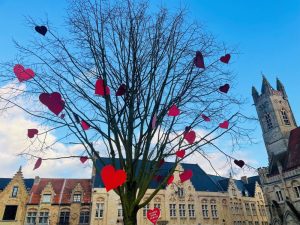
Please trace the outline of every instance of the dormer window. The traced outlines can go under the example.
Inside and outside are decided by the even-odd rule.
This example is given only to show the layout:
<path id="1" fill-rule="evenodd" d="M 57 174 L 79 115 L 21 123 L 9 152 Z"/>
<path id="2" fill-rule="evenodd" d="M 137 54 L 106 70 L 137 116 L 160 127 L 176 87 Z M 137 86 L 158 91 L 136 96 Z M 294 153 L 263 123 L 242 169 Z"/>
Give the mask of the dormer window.
<path id="1" fill-rule="evenodd" d="M 44 194 L 42 198 L 42 203 L 51 203 L 51 194 Z"/>
<path id="2" fill-rule="evenodd" d="M 272 129 L 273 127 L 273 126 L 270 114 L 269 113 L 265 113 L 266 124 L 268 129 Z"/>
<path id="3" fill-rule="evenodd" d="M 283 121 L 285 125 L 290 125 L 290 122 L 286 112 L 284 109 L 281 109 L 281 114 Z"/>
<path id="4" fill-rule="evenodd" d="M 184 188 L 178 188 L 178 194 L 177 192 L 178 196 L 179 197 L 181 198 L 184 197 Z"/>
<path id="5" fill-rule="evenodd" d="M 79 194 L 74 194 L 73 197 L 73 202 L 76 203 L 80 203 L 81 201 L 81 194 L 77 193 Z"/>
<path id="6" fill-rule="evenodd" d="M 18 186 L 14 186 L 13 189 L 11 197 L 14 198 L 16 198 L 18 193 Z"/>

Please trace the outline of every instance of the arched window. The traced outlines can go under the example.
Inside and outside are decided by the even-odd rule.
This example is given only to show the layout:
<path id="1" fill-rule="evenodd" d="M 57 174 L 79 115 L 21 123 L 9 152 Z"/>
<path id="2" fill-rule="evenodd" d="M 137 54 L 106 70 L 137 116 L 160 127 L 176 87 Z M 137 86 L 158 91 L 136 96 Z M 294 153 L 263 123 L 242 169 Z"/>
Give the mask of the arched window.
<path id="1" fill-rule="evenodd" d="M 283 200 L 283 194 L 281 190 L 277 185 L 274 190 L 275 192 L 275 194 L 277 198 L 278 202 L 283 202 L 284 198 Z"/>
<path id="2" fill-rule="evenodd" d="M 208 200 L 204 199 L 201 201 L 202 205 L 202 214 L 203 218 L 209 218 L 208 206 L 207 201 Z"/>
<path id="3" fill-rule="evenodd" d="M 29 210 L 28 210 L 26 218 L 26 222 L 28 225 L 31 224 L 36 224 L 37 210 L 35 209 L 31 209 Z"/>
<path id="4" fill-rule="evenodd" d="M 49 210 L 41 210 L 39 213 L 39 224 L 48 224 L 49 220 Z"/>
<path id="5" fill-rule="evenodd" d="M 79 223 L 82 224 L 89 224 L 90 212 L 88 208 L 86 209 L 81 209 L 80 214 L 80 218 Z"/>
<path id="6" fill-rule="evenodd" d="M 269 113 L 265 113 L 265 117 L 266 123 L 268 129 L 272 129 L 273 127 L 273 126 L 270 114 Z"/>
<path id="7" fill-rule="evenodd" d="M 70 210 L 68 209 L 62 209 L 60 213 L 59 221 L 59 225 L 64 225 L 69 224 L 70 214 Z"/>
<path id="8" fill-rule="evenodd" d="M 294 192 L 294 194 L 296 198 L 300 198 L 300 186 L 298 181 L 293 181 L 292 184 Z"/>
<path id="9" fill-rule="evenodd" d="M 211 204 L 211 208 L 212 218 L 218 218 L 217 207 L 216 200 L 211 200 L 210 203 Z"/>
<path id="10" fill-rule="evenodd" d="M 96 213 L 95 217 L 98 218 L 103 218 L 104 214 L 104 200 L 103 198 L 99 198 L 97 199 L 96 208 Z"/>
<path id="11" fill-rule="evenodd" d="M 281 114 L 283 121 L 285 125 L 290 125 L 290 122 L 285 109 L 281 109 Z"/>

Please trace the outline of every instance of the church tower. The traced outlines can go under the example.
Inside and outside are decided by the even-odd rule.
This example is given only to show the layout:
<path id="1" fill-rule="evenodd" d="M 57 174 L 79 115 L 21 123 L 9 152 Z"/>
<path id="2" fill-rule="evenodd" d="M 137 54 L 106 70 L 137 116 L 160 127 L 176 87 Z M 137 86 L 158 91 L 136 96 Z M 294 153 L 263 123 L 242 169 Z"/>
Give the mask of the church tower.
<path id="1" fill-rule="evenodd" d="M 286 93 L 285 88 L 278 78 L 277 81 L 277 86 L 275 91 L 272 87 L 264 75 L 263 78 L 261 91 L 261 94 L 259 94 L 255 87 L 252 87 L 252 95 L 260 123 L 262 130 L 264 140 L 268 155 L 270 160 L 273 155 L 277 155 L 287 151 L 289 135 L 291 130 L 295 129 L 297 127 L 292 110 L 288 101 L 288 97 Z"/>

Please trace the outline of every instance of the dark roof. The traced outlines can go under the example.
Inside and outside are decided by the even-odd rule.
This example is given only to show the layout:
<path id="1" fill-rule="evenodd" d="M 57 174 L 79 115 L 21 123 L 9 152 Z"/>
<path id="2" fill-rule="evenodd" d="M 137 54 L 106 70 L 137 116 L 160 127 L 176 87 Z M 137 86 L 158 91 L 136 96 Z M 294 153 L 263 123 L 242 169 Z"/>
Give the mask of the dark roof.
<path id="1" fill-rule="evenodd" d="M 4 189 L 9 183 L 12 179 L 13 178 L 0 178 L 0 190 L 4 190 Z M 33 185 L 34 179 L 23 179 L 26 187 L 26 189 L 31 189 Z"/>

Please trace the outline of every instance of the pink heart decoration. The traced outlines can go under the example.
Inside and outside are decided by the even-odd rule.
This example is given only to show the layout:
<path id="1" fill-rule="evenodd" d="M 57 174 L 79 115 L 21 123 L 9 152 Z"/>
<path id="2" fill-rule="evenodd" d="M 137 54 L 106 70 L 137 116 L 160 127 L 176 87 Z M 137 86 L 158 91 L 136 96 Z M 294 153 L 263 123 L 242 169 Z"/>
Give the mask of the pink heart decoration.
<path id="1" fill-rule="evenodd" d="M 65 103 L 61 98 L 61 97 L 60 93 L 56 92 L 54 92 L 50 94 L 46 93 L 44 93 L 40 94 L 39 98 L 40 102 L 47 106 L 49 110 L 53 112 L 54 114 L 59 115 L 60 112 L 64 109 Z"/>
<path id="2" fill-rule="evenodd" d="M 90 126 L 86 121 L 82 120 L 81 123 L 81 127 L 82 125 L 83 130 L 87 130 L 91 127 Z"/>
<path id="3" fill-rule="evenodd" d="M 193 144 L 196 138 L 196 133 L 194 131 L 190 131 L 184 134 L 184 139 L 188 141 L 187 142 L 190 144 Z"/>
<path id="4" fill-rule="evenodd" d="M 155 113 L 154 115 L 151 122 L 152 129 L 155 129 L 157 120 L 157 117 Z"/>
<path id="5" fill-rule="evenodd" d="M 110 93 L 110 91 L 109 87 L 104 84 L 104 80 L 103 79 L 99 79 L 96 81 L 95 88 L 95 94 L 102 96 L 107 95 L 111 94 Z M 104 88 L 105 86 L 105 90 L 104 92 Z"/>
<path id="6" fill-rule="evenodd" d="M 225 85 L 219 87 L 219 91 L 224 92 L 222 93 L 227 93 L 230 87 L 230 85 L 229 84 L 225 84 Z"/>
<path id="7" fill-rule="evenodd" d="M 203 119 L 203 120 L 207 122 L 211 121 L 211 119 L 207 116 L 203 114 L 201 115 Z"/>
<path id="8" fill-rule="evenodd" d="M 176 152 L 176 156 L 180 158 L 183 158 L 185 154 L 185 150 L 179 150 Z"/>
<path id="9" fill-rule="evenodd" d="M 150 222 L 154 224 L 156 224 L 157 220 L 159 219 L 160 213 L 160 209 L 158 208 L 154 208 L 153 210 L 149 209 L 147 212 L 147 217 Z"/>
<path id="10" fill-rule="evenodd" d="M 174 179 L 174 175 L 171 175 L 168 180 L 167 182 L 167 186 L 168 185 L 172 183 Z"/>
<path id="11" fill-rule="evenodd" d="M 179 175 L 180 179 L 182 183 L 188 180 L 192 177 L 193 173 L 192 170 L 185 170 L 184 172 Z"/>
<path id="12" fill-rule="evenodd" d="M 88 157 L 86 156 L 82 156 L 81 155 L 80 160 L 83 165 L 88 159 Z"/>
<path id="13" fill-rule="evenodd" d="M 126 182 L 127 175 L 125 171 L 123 170 L 115 170 L 115 168 L 111 165 L 106 165 L 101 171 L 101 177 L 107 192 L 118 187 L 122 185 Z"/>
<path id="14" fill-rule="evenodd" d="M 125 94 L 126 92 L 126 85 L 125 84 L 121 84 L 116 93 L 116 96 L 121 96 Z"/>
<path id="15" fill-rule="evenodd" d="M 203 55 L 202 54 L 199 50 L 198 52 L 197 50 L 196 55 L 194 59 L 194 63 L 197 68 L 203 68 L 203 69 L 205 68 Z"/>
<path id="16" fill-rule="evenodd" d="M 234 160 L 234 163 L 241 168 L 245 165 L 245 162 L 242 160 Z"/>
<path id="17" fill-rule="evenodd" d="M 28 80 L 34 77 L 35 73 L 34 74 L 33 70 L 29 69 L 25 69 L 22 65 L 18 64 L 15 65 L 13 70 L 15 74 L 19 81 L 20 82 Z"/>
<path id="18" fill-rule="evenodd" d="M 224 129 L 228 129 L 229 125 L 229 121 L 225 120 L 225 121 L 219 124 L 219 127 Z"/>
<path id="19" fill-rule="evenodd" d="M 172 105 L 169 110 L 168 112 L 168 116 L 174 116 L 174 117 L 179 115 L 180 114 L 180 110 L 178 109 L 176 105 Z"/>
<path id="20" fill-rule="evenodd" d="M 38 134 L 38 130 L 36 129 L 28 129 L 27 135 L 29 138 L 33 138 L 34 136 L 34 135 Z"/>
<path id="21" fill-rule="evenodd" d="M 42 158 L 38 158 L 33 169 L 33 170 L 37 169 L 41 166 L 42 160 Z"/>
<path id="22" fill-rule="evenodd" d="M 59 116 L 61 117 L 59 118 L 64 119 L 65 115 L 64 113 Z"/>
<path id="23" fill-rule="evenodd" d="M 230 60 L 231 56 L 230 54 L 226 54 L 225 56 L 220 57 L 220 61 L 224 63 L 228 64 L 229 60 Z"/>

